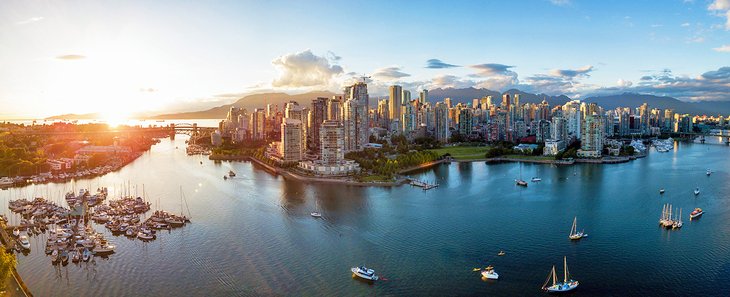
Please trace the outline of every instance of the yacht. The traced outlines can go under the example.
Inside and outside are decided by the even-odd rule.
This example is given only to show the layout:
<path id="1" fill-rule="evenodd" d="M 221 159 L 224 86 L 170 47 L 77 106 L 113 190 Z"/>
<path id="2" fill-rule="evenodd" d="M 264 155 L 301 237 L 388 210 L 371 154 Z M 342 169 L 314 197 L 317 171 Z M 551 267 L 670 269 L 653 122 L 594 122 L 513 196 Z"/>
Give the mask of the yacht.
<path id="1" fill-rule="evenodd" d="M 24 250 L 30 250 L 30 244 L 27 236 L 24 235 L 19 237 L 19 242 L 21 246 Z"/>
<path id="2" fill-rule="evenodd" d="M 578 240 L 584 237 L 587 237 L 587 234 L 584 233 L 584 231 L 577 232 L 577 217 L 575 217 L 571 229 L 569 236 L 569 239 L 574 240 Z"/>
<path id="3" fill-rule="evenodd" d="M 690 216 L 690 220 L 697 218 L 703 215 L 704 213 L 702 209 L 700 208 L 695 208 L 695 210 L 691 212 Z"/>
<path id="4" fill-rule="evenodd" d="M 375 271 L 364 266 L 358 266 L 360 267 L 355 267 L 351 268 L 353 275 L 369 281 L 374 281 L 378 280 L 379 276 L 375 275 Z"/>
<path id="5" fill-rule="evenodd" d="M 553 265 L 551 272 L 546 281 L 542 287 L 543 290 L 552 293 L 568 292 L 576 288 L 579 284 L 579 282 L 570 278 L 567 265 L 567 259 L 568 258 L 564 257 L 564 279 L 561 281 L 557 281 L 557 275 L 555 270 L 555 266 Z M 548 285 L 548 284 L 552 278 L 552 285 L 548 286 Z"/>
<path id="6" fill-rule="evenodd" d="M 493 267 L 491 265 L 487 267 L 486 266 L 485 270 L 481 271 L 482 278 L 483 277 L 487 279 L 493 279 L 495 280 L 499 278 L 499 277 L 498 273 L 495 272 Z"/>
<path id="7" fill-rule="evenodd" d="M 700 194 L 700 191 L 698 187 L 694 190 L 694 194 L 695 196 Z"/>

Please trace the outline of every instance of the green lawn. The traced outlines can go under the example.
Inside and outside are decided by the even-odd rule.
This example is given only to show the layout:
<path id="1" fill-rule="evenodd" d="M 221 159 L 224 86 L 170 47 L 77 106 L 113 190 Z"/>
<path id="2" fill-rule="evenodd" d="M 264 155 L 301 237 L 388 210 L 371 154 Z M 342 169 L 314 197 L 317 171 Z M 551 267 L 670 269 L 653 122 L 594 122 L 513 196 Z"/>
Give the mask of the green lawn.
<path id="1" fill-rule="evenodd" d="M 436 153 L 440 156 L 449 153 L 454 159 L 459 160 L 484 159 L 485 155 L 489 148 L 488 146 L 456 146 L 454 147 L 444 147 L 444 148 L 429 150 Z"/>

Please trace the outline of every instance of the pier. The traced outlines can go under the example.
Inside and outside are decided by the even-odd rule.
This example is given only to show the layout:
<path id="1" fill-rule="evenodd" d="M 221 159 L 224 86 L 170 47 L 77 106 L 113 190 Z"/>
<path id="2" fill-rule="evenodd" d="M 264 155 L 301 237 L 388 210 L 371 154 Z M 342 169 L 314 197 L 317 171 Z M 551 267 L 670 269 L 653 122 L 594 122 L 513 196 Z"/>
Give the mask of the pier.
<path id="1" fill-rule="evenodd" d="M 416 180 L 416 179 L 409 178 L 409 182 L 411 186 L 420 187 L 425 191 L 428 190 L 435 188 L 439 186 L 436 182 L 432 184 L 425 181 Z"/>

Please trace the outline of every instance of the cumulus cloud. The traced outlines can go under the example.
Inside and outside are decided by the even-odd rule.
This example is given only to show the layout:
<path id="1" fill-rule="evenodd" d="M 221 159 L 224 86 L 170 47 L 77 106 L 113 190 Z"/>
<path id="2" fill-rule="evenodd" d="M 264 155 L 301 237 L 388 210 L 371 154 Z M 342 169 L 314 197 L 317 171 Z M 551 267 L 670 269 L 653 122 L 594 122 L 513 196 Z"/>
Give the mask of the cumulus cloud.
<path id="1" fill-rule="evenodd" d="M 623 88 L 627 87 L 631 87 L 633 84 L 634 83 L 628 80 L 620 79 L 617 82 L 617 84 L 618 86 Z"/>
<path id="2" fill-rule="evenodd" d="M 281 72 L 280 76 L 272 82 L 272 86 L 277 87 L 288 87 L 292 88 L 309 87 L 327 87 L 334 77 L 343 73 L 343 68 L 338 65 L 332 65 L 327 58 L 313 54 L 310 49 L 301 52 L 284 55 L 273 60 L 272 63 L 275 67 L 279 68 Z"/>
<path id="3" fill-rule="evenodd" d="M 376 79 L 388 81 L 392 81 L 397 80 L 401 78 L 410 76 L 410 74 L 405 73 L 401 71 L 401 67 L 393 66 L 391 67 L 386 67 L 378 69 L 374 72 L 371 76 Z"/>
<path id="4" fill-rule="evenodd" d="M 683 23 L 679 26 L 684 27 L 689 27 L 690 25 L 690 23 L 686 22 L 684 23 Z"/>
<path id="5" fill-rule="evenodd" d="M 590 65 L 589 65 L 576 69 L 554 69 L 550 71 L 550 75 L 551 74 L 555 76 L 559 76 L 571 78 L 580 77 L 587 77 L 591 71 L 593 71 L 594 67 Z"/>
<path id="6" fill-rule="evenodd" d="M 425 68 L 436 69 L 451 68 L 456 67 L 460 67 L 460 66 L 452 64 L 446 63 L 438 59 L 430 59 L 426 62 L 427 64 Z"/>
<path id="7" fill-rule="evenodd" d="M 709 11 L 717 13 L 719 16 L 727 18 L 726 19 L 725 28 L 726 30 L 730 30 L 730 0 L 714 0 L 708 7 Z"/>
<path id="8" fill-rule="evenodd" d="M 43 17 L 34 17 L 21 21 L 15 23 L 18 25 L 24 25 L 36 22 L 41 21 L 45 18 Z"/>
<path id="9" fill-rule="evenodd" d="M 719 47 L 715 48 L 713 48 L 714 51 L 721 52 L 726 52 L 730 53 L 730 44 L 728 45 L 723 45 Z"/>
<path id="10" fill-rule="evenodd" d="M 63 60 L 79 60 L 87 58 L 85 57 L 87 56 L 76 54 L 69 54 L 65 55 L 57 56 L 56 59 Z"/>

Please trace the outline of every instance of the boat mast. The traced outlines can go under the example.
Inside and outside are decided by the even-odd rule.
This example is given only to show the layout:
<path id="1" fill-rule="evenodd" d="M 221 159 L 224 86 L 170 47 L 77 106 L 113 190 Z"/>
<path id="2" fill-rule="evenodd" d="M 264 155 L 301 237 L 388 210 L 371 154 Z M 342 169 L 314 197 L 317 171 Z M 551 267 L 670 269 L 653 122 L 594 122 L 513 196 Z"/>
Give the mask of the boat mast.
<path id="1" fill-rule="evenodd" d="M 555 267 L 553 264 L 552 270 L 553 286 L 555 286 L 557 282 L 556 277 Z"/>
<path id="2" fill-rule="evenodd" d="M 567 261 L 567 257 L 564 257 L 564 282 L 562 283 L 567 283 L 568 275 Z"/>

